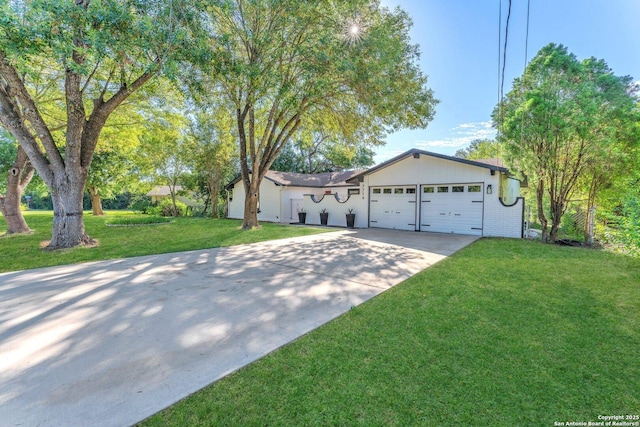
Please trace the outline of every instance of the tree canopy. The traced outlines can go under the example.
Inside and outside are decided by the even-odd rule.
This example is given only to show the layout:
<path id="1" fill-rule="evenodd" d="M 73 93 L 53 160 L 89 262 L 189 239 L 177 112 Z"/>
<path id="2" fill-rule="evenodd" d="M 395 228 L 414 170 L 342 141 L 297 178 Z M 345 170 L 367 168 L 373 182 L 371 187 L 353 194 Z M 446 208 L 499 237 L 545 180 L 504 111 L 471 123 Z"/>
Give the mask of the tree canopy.
<path id="1" fill-rule="evenodd" d="M 500 143 L 494 140 L 482 139 L 476 139 L 471 142 L 468 147 L 456 151 L 455 156 L 458 157 L 468 159 L 479 159 L 500 158 L 502 154 Z"/>
<path id="2" fill-rule="evenodd" d="M 246 196 L 243 228 L 257 227 L 257 206 L 259 186 L 266 172 L 289 141 L 302 129 L 314 129 L 312 122 L 328 124 L 339 130 L 345 139 L 353 139 L 360 131 L 378 135 L 404 127 L 425 127 L 433 116 L 435 101 L 417 64 L 418 48 L 409 42 L 410 19 L 404 11 L 381 8 L 378 1 L 348 0 L 337 2 L 324 0 L 316 1 L 285 0 L 276 2 L 265 0 L 235 0 L 209 9 L 218 43 L 216 58 L 204 73 L 201 87 L 227 100 L 228 113 L 235 118 L 242 176 Z"/>
<path id="3" fill-rule="evenodd" d="M 515 80 L 512 89 L 494 111 L 493 116 L 509 164 L 516 170 L 522 171 L 536 187 L 538 218 L 543 228 L 543 240 L 556 240 L 561 219 L 573 197 L 581 191 L 589 193 L 592 201 L 603 185 L 615 176 L 616 165 L 623 165 L 631 152 L 630 147 L 639 144 L 632 131 L 638 120 L 636 101 L 637 86 L 629 76 L 616 76 L 603 60 L 592 58 L 580 61 L 562 45 L 549 44 L 541 49 L 529 64 L 523 75 Z M 548 203 L 548 215 L 544 207 Z"/>
<path id="4" fill-rule="evenodd" d="M 92 239 L 86 235 L 82 218 L 82 195 L 101 131 L 109 117 L 127 98 L 160 72 L 172 74 L 180 61 L 199 59 L 209 49 L 202 41 L 204 34 L 199 2 L 176 0 L 167 3 L 148 0 L 125 2 L 116 0 L 34 1 L 16 0 L 0 4 L 0 122 L 16 139 L 52 193 L 54 220 L 50 248 L 60 248 L 93 243 Z M 57 76 L 53 80 L 62 94 L 56 105 L 65 115 L 57 126 L 47 120 L 46 108 L 33 90 L 33 82 L 46 75 Z M 53 136 L 57 128 L 65 129 L 59 137 Z"/>

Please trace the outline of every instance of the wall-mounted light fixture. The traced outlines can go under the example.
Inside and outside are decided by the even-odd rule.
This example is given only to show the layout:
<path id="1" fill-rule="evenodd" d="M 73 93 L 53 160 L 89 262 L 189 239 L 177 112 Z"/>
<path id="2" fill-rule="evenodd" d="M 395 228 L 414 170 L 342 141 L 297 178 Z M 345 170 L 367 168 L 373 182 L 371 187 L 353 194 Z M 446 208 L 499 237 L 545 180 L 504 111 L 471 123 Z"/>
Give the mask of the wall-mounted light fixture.
<path id="1" fill-rule="evenodd" d="M 487 186 L 486 193 L 488 194 L 492 194 L 492 185 L 490 184 L 488 185 Z"/>

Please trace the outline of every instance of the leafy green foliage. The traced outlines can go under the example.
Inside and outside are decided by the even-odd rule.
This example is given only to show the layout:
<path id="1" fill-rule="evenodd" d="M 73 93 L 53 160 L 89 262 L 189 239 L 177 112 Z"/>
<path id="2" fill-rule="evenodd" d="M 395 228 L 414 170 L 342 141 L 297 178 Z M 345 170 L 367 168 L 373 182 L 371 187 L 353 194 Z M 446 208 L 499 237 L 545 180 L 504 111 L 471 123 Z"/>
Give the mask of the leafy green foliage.
<path id="1" fill-rule="evenodd" d="M 170 197 L 166 197 L 161 200 L 156 206 L 151 206 L 145 209 L 145 213 L 152 216 L 173 217 L 177 217 L 186 216 L 187 212 L 187 206 L 183 203 L 177 200 L 174 202 Z"/>
<path id="2" fill-rule="evenodd" d="M 406 13 L 380 8 L 377 1 L 348 0 L 339 2 L 327 1 L 297 1 L 241 0 L 210 8 L 211 21 L 218 38 L 215 59 L 195 86 L 206 90 L 209 98 L 216 100 L 224 98 L 229 117 L 235 118 L 238 135 L 240 162 L 249 208 L 245 215 L 245 228 L 257 227 L 257 192 L 263 176 L 289 141 L 294 140 L 303 132 L 315 133 L 320 129 L 330 128 L 332 136 L 340 135 L 343 141 L 355 141 L 365 136 L 372 141 L 378 139 L 387 132 L 403 127 L 425 127 L 433 116 L 435 101 L 417 64 L 418 48 L 409 43 L 410 20 Z M 350 43 L 345 36 L 344 29 L 356 10 L 364 26 L 364 32 L 357 42 Z"/>
<path id="3" fill-rule="evenodd" d="M 279 171 L 303 173 L 316 173 L 366 168 L 374 164 L 373 158 L 375 154 L 373 150 L 364 144 L 350 146 L 339 142 L 326 141 L 319 134 L 310 145 L 301 140 L 288 143 L 270 168 Z"/>
<path id="4" fill-rule="evenodd" d="M 112 218 L 108 219 L 105 223 L 105 225 L 112 226 L 122 226 L 145 225 L 150 225 L 163 224 L 171 222 L 171 218 L 158 216 L 142 215 L 137 216 L 119 216 Z"/>
<path id="5" fill-rule="evenodd" d="M 203 3 L 196 1 L 173 0 L 167 3 L 148 0 L 129 2 L 114 0 L 43 1 L 5 1 L 0 8 L 0 81 L 6 90 L 0 91 L 0 121 L 15 137 L 50 190 L 57 220 L 53 224 L 51 248 L 64 248 L 93 243 L 85 232 L 82 217 L 65 215 L 82 209 L 82 195 L 101 131 L 112 113 L 158 73 L 175 77 L 177 67 L 187 61 L 197 62 L 210 55 L 210 44 L 206 42 L 210 28 L 202 12 Z M 61 94 L 54 101 L 43 99 L 35 88 L 42 81 L 51 83 L 51 91 Z M 46 112 L 53 104 L 58 108 L 55 116 L 64 132 L 56 135 L 57 128 Z M 90 191 L 98 188 L 90 185 Z"/>
<path id="6" fill-rule="evenodd" d="M 592 207 L 598 191 L 608 182 L 611 176 L 619 176 L 624 171 L 612 165 L 623 164 L 630 144 L 637 144 L 637 139 L 632 138 L 632 124 L 637 122 L 638 117 L 634 94 L 637 90 L 630 76 L 616 77 L 604 61 L 590 58 L 581 62 L 562 45 L 549 44 L 541 49 L 527 67 L 522 77 L 515 80 L 513 88 L 502 102 L 494 109 L 493 118 L 499 130 L 507 161 L 512 169 L 522 171 L 536 188 L 539 220 L 543 228 L 543 240 L 555 240 L 563 216 L 571 199 L 586 188 L 587 197 Z M 545 192 L 548 197 L 549 209 L 547 215 L 543 206 Z M 551 231 L 547 235 L 547 226 L 550 221 Z"/>
<path id="7" fill-rule="evenodd" d="M 468 147 L 464 149 L 457 150 L 455 154 L 456 157 L 473 160 L 481 159 L 500 158 L 502 153 L 500 143 L 494 140 L 488 140 L 476 139 L 470 143 Z"/>
<path id="8" fill-rule="evenodd" d="M 14 138 L 2 128 L 0 128 L 0 194 L 3 194 L 6 189 L 7 179 L 7 174 L 12 166 L 17 154 L 17 147 Z"/>
<path id="9" fill-rule="evenodd" d="M 620 224 L 620 227 L 622 231 L 622 239 L 625 244 L 628 251 L 637 255 L 640 255 L 640 201 L 638 197 L 633 198 L 628 198 L 623 205 L 623 214 L 624 216 Z"/>
<path id="10" fill-rule="evenodd" d="M 210 217 L 223 217 L 226 200 L 224 196 L 224 186 L 238 170 L 238 153 L 237 146 L 233 133 L 233 121 L 223 108 L 216 106 L 198 105 L 198 111 L 191 116 L 188 128 L 188 133 L 192 143 L 189 147 L 188 159 L 191 173 L 183 180 L 186 188 L 193 190 L 205 201 L 205 210 L 201 215 L 205 215 L 208 209 Z"/>

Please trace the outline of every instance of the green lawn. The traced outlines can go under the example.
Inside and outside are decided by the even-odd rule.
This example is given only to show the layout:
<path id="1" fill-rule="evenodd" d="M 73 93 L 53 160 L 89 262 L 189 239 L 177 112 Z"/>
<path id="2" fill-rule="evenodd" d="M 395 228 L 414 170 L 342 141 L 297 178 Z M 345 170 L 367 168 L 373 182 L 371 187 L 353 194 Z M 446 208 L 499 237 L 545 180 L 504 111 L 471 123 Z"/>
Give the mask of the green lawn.
<path id="1" fill-rule="evenodd" d="M 132 212 L 117 212 L 109 211 L 105 216 L 97 217 L 85 212 L 84 219 L 87 233 L 100 242 L 98 247 L 53 251 L 40 250 L 43 242 L 51 239 L 53 212 L 28 211 L 24 213 L 26 221 L 34 233 L 27 235 L 4 236 L 0 238 L 0 272 L 12 271 L 40 267 L 125 257 L 227 246 L 319 233 L 328 230 L 311 227 L 296 227 L 267 223 L 263 223 L 260 229 L 240 232 L 241 221 L 235 220 L 195 218 L 179 218 L 168 224 L 133 226 L 107 226 L 108 222 L 136 217 Z M 0 236 L 6 232 L 6 224 L 0 215 Z"/>
<path id="2" fill-rule="evenodd" d="M 598 415 L 640 414 L 640 259 L 600 251 L 553 246 L 525 241 L 501 239 L 482 239 L 451 257 L 316 330 L 143 422 L 142 426 L 264 426 L 268 425 L 451 426 L 552 426 L 555 422 L 598 421 Z"/>

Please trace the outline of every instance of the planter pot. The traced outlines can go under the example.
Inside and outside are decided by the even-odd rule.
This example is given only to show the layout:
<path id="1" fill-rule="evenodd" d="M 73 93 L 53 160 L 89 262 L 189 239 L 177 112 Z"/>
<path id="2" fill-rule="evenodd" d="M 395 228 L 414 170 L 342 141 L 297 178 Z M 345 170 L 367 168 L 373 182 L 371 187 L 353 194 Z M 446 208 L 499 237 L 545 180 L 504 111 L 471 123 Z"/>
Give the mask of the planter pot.
<path id="1" fill-rule="evenodd" d="M 325 227 L 328 223 L 328 217 L 329 213 L 327 212 L 325 213 L 320 213 L 320 215 L 321 225 L 325 225 Z"/>
<path id="2" fill-rule="evenodd" d="M 349 228 L 354 228 L 355 226 L 355 214 L 346 214 L 346 220 L 348 229 Z"/>
<path id="3" fill-rule="evenodd" d="M 306 212 L 298 212 L 299 223 L 301 224 L 305 224 L 306 222 Z"/>

